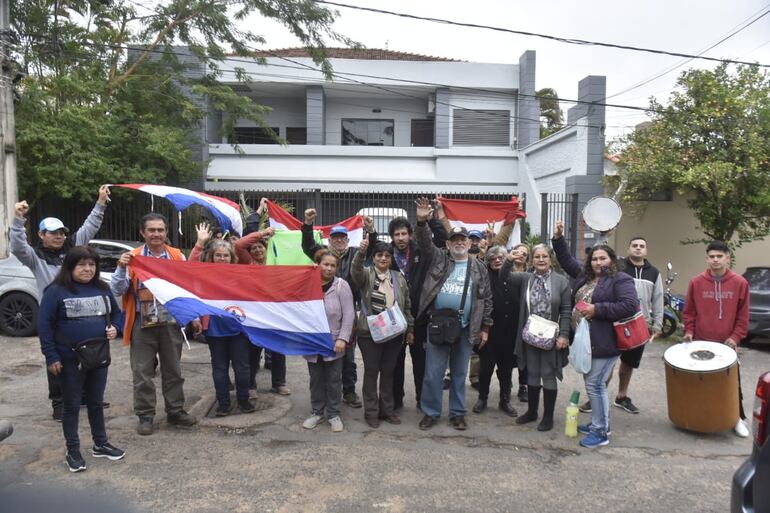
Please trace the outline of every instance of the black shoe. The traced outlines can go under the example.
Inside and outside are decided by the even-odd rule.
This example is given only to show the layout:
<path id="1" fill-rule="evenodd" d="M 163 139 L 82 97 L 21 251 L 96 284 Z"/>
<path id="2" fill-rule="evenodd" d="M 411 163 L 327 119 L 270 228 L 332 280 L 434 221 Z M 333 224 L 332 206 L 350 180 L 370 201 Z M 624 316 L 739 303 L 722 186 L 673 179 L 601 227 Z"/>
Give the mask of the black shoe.
<path id="1" fill-rule="evenodd" d="M 553 426 L 553 418 L 549 418 L 543 417 L 543 418 L 539 424 L 538 423 L 537 430 L 543 432 L 544 432 L 552 430 Z"/>
<path id="2" fill-rule="evenodd" d="M 507 415 L 511 417 L 516 417 L 519 415 L 515 409 L 510 403 L 508 399 L 501 399 L 498 408 L 502 411 Z"/>
<path id="3" fill-rule="evenodd" d="M 444 377 L 443 382 L 443 390 L 447 390 L 450 388 L 451 382 L 451 378 L 449 377 Z"/>
<path id="4" fill-rule="evenodd" d="M 189 414 L 185 410 L 181 410 L 177 413 L 168 415 L 167 418 L 168 423 L 178 427 L 187 428 L 191 427 L 197 424 L 197 419 Z"/>
<path id="5" fill-rule="evenodd" d="M 625 397 L 621 399 L 616 398 L 614 402 L 614 406 L 621 408 L 629 413 L 635 414 L 639 414 L 639 409 L 635 406 L 629 397 Z"/>
<path id="6" fill-rule="evenodd" d="M 479 386 L 479 385 L 478 381 L 471 381 L 470 385 L 472 389 L 478 390 Z"/>
<path id="7" fill-rule="evenodd" d="M 229 404 L 224 405 L 220 404 L 219 403 L 215 412 L 215 417 L 224 417 L 229 415 L 231 411 L 231 405 Z"/>
<path id="8" fill-rule="evenodd" d="M 423 430 L 427 430 L 432 428 L 437 422 L 437 419 L 434 418 L 428 415 L 425 415 L 421 420 L 419 423 L 419 429 Z"/>
<path id="9" fill-rule="evenodd" d="M 528 401 L 528 394 L 527 385 L 520 385 L 518 391 L 517 395 L 519 402 L 523 403 L 527 403 Z"/>
<path id="10" fill-rule="evenodd" d="M 517 425 L 521 425 L 532 422 L 538 419 L 537 413 L 529 410 L 526 412 L 517 418 L 516 418 L 515 422 Z"/>
<path id="11" fill-rule="evenodd" d="M 255 412 L 256 408 L 252 402 L 248 400 L 238 400 L 238 406 L 241 412 L 246 414 Z"/>
<path id="12" fill-rule="evenodd" d="M 464 416 L 457 416 L 450 419 L 450 422 L 454 429 L 463 431 L 467 429 L 467 424 Z"/>
<path id="13" fill-rule="evenodd" d="M 352 408 L 361 408 L 362 404 L 359 398 L 355 392 L 351 392 L 343 395 L 343 402 Z"/>
<path id="14" fill-rule="evenodd" d="M 93 457 L 102 458 L 108 458 L 109 460 L 116 461 L 122 459 L 125 455 L 125 451 L 115 447 L 108 442 L 98 446 L 94 445 L 92 449 L 92 453 Z"/>
<path id="15" fill-rule="evenodd" d="M 140 435 L 149 435 L 153 434 L 153 417 L 140 417 L 137 427 L 137 433 Z"/>
<path id="16" fill-rule="evenodd" d="M 592 407 L 591 405 L 590 400 L 583 403 L 583 404 L 579 406 L 579 411 L 585 413 L 592 413 Z"/>
<path id="17" fill-rule="evenodd" d="M 65 460 L 68 467 L 69 471 L 73 473 L 83 471 L 87 469 L 86 464 L 79 450 L 73 449 L 75 450 L 68 450 L 66 454 Z"/>
<path id="18" fill-rule="evenodd" d="M 60 404 L 58 405 L 53 406 L 52 418 L 57 422 L 61 423 L 63 418 L 63 405 Z"/>
<path id="19" fill-rule="evenodd" d="M 479 414 L 483 412 L 486 408 L 487 406 L 487 399 L 485 399 L 479 398 L 473 407 L 472 410 L 474 413 Z"/>

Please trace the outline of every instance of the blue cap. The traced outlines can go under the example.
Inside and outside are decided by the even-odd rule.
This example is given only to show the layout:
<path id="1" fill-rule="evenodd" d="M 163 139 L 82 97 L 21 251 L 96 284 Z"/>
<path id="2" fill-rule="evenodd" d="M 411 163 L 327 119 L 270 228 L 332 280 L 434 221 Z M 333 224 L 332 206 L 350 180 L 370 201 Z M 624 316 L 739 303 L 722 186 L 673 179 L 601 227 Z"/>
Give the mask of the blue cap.
<path id="1" fill-rule="evenodd" d="M 475 237 L 481 239 L 483 238 L 483 235 L 481 231 L 473 229 L 475 230 L 469 230 L 468 235 L 470 237 Z"/>
<path id="2" fill-rule="evenodd" d="M 330 232 L 330 236 L 340 234 L 344 235 L 348 235 L 348 229 L 345 227 L 341 225 L 336 225 L 331 228 Z"/>
<path id="3" fill-rule="evenodd" d="M 40 221 L 39 226 L 39 232 L 53 232 L 61 230 L 66 231 L 64 232 L 69 233 L 69 230 L 63 223 L 60 219 L 51 217 L 47 217 Z"/>

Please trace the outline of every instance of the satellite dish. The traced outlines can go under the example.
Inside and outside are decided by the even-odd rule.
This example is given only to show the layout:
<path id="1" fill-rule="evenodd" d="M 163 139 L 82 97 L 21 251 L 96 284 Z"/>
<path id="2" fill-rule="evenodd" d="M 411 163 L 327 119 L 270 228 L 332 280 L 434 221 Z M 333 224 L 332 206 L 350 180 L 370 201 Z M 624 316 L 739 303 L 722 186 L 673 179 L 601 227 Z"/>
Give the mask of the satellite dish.
<path id="1" fill-rule="evenodd" d="M 582 211 L 583 221 L 593 230 L 602 233 L 606 233 L 616 228 L 620 221 L 622 216 L 622 211 L 617 202 L 610 198 L 602 197 L 594 197 L 586 203 Z"/>

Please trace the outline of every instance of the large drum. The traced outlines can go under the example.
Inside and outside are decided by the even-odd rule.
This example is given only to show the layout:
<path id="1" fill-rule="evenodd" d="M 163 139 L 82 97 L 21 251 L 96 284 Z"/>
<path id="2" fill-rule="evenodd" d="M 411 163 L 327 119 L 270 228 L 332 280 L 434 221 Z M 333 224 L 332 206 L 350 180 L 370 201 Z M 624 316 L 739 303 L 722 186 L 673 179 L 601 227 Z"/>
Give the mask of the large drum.
<path id="1" fill-rule="evenodd" d="M 739 416 L 738 363 L 736 352 L 725 344 L 705 341 L 693 341 L 693 342 L 676 344 L 665 351 L 664 356 L 669 419 L 678 427 L 697 432 L 710 433 L 723 431 L 733 428 Z"/>

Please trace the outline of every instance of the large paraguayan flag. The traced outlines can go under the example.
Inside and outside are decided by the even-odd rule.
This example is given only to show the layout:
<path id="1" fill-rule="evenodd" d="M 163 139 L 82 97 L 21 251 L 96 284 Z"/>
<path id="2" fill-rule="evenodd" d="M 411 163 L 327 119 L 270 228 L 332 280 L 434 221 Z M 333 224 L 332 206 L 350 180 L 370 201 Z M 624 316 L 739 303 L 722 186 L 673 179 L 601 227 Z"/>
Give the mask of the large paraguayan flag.
<path id="1" fill-rule="evenodd" d="M 329 244 L 329 238 L 331 229 L 335 226 L 344 226 L 348 231 L 349 247 L 357 247 L 361 242 L 364 235 L 364 224 L 362 215 L 355 215 L 331 225 L 318 226 L 314 226 L 314 230 L 320 231 L 324 244 Z M 275 202 L 268 200 L 268 214 L 270 226 L 277 230 L 300 230 L 304 223 L 298 219 Z"/>
<path id="2" fill-rule="evenodd" d="M 235 319 L 253 344 L 287 355 L 313 355 L 334 356 L 333 343 L 323 305 L 323 293 L 318 270 L 310 266 L 259 266 L 177 261 L 139 256 L 134 256 L 130 265 L 141 281 L 168 310 L 180 325 L 185 325 L 194 319 L 206 315 L 216 315 Z"/>
<path id="3" fill-rule="evenodd" d="M 493 223 L 495 233 L 499 233 L 504 225 L 514 224 L 513 229 L 506 245 L 509 249 L 521 241 L 521 226 L 518 220 L 526 217 L 525 212 L 519 207 L 518 198 L 514 196 L 510 201 L 467 200 L 439 198 L 451 227 L 462 226 L 469 230 L 478 230 L 483 233 L 487 228 L 487 222 Z"/>
<path id="4" fill-rule="evenodd" d="M 172 203 L 177 210 L 181 211 L 194 204 L 200 205 L 208 209 L 217 220 L 222 230 L 240 235 L 243 231 L 243 224 L 240 212 L 240 205 L 226 198 L 211 195 L 182 188 L 163 185 L 139 184 L 113 184 L 112 187 L 122 187 L 141 191 L 156 196 L 163 197 Z"/>

